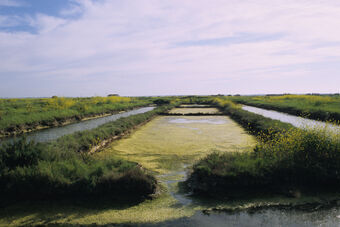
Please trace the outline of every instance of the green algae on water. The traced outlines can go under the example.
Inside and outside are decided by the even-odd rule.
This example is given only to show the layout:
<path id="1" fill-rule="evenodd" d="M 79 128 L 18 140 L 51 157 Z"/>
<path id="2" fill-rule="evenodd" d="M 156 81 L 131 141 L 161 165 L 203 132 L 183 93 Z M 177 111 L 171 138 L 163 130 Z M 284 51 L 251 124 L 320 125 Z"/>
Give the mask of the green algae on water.
<path id="1" fill-rule="evenodd" d="M 249 150 L 254 146 L 256 142 L 255 138 L 246 133 L 239 125 L 226 116 L 186 116 L 180 117 L 169 116 L 165 117 L 158 117 L 134 133 L 128 138 L 117 141 L 102 152 L 97 155 L 104 158 L 107 155 L 115 155 L 133 161 L 140 163 L 143 167 L 161 174 L 169 173 L 172 170 L 177 170 L 183 165 L 193 164 L 197 160 L 214 151 L 240 151 Z"/>
<path id="2" fill-rule="evenodd" d="M 161 222 L 166 220 L 187 217 L 193 215 L 195 211 L 186 207 L 179 208 L 174 205 L 178 202 L 167 193 L 165 193 L 153 200 L 147 200 L 139 204 L 130 206 L 112 206 L 106 205 L 102 207 L 90 207 L 90 204 L 86 206 L 58 203 L 38 203 L 35 205 L 30 205 L 30 204 L 13 206 L 6 209 L 6 213 L 0 216 L 0 226 L 20 226 L 35 225 L 58 224 L 83 225 L 88 225 L 94 223 L 99 225 L 110 224 L 133 224 L 153 222 Z"/>

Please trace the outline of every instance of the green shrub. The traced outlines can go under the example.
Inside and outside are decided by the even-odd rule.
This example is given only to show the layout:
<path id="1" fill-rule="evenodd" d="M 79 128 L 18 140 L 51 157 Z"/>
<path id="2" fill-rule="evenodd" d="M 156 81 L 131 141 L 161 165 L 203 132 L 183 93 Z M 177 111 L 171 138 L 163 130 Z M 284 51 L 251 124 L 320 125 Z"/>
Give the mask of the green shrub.
<path id="1" fill-rule="evenodd" d="M 139 198 L 144 198 L 155 192 L 157 183 L 155 178 L 142 169 L 135 163 L 119 159 L 112 158 L 105 160 L 99 160 L 95 159 L 91 156 L 78 153 L 68 153 L 54 149 L 53 151 L 49 150 L 44 150 L 38 155 L 33 156 L 27 155 L 27 157 L 35 157 L 31 159 L 24 158 L 18 159 L 16 155 L 9 161 L 2 162 L 2 166 L 0 176 L 1 192 L 0 202 L 5 202 L 12 199 L 19 200 L 48 199 L 83 197 L 85 196 L 112 199 L 118 199 L 122 197 Z M 29 155 L 31 151 L 40 149 L 38 145 L 27 144 L 23 147 L 28 149 L 19 151 Z M 22 160 L 16 163 L 15 160 Z"/>
<path id="2" fill-rule="evenodd" d="M 10 169 L 12 169 L 17 166 L 23 167 L 24 166 L 28 166 L 37 164 L 39 158 L 42 152 L 42 148 L 41 146 L 37 146 L 34 142 L 31 142 L 27 143 L 25 138 L 24 138 L 14 143 L 7 143 L 0 146 L 0 169 L 2 172 L 5 168 Z"/>

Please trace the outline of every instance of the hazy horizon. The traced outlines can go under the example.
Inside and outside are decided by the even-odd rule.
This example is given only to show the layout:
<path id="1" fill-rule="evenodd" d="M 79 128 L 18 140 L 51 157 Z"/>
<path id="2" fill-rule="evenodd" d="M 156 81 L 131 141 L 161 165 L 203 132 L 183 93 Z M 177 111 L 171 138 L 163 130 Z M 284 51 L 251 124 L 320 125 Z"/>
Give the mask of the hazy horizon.
<path id="1" fill-rule="evenodd" d="M 118 95 L 122 97 L 174 97 L 179 96 L 177 97 L 190 96 L 220 96 L 218 95 L 229 96 L 229 95 L 234 96 L 240 95 L 243 96 L 257 96 L 276 95 L 340 95 L 340 93 L 271 93 L 261 94 L 257 93 L 259 94 L 189 94 L 183 95 L 185 94 L 167 95 L 168 94 L 160 95 L 138 95 L 134 96 L 128 95 Z M 50 98 L 53 96 L 24 96 L 20 97 L 0 97 L 0 99 L 23 98 Z M 55 97 L 75 98 L 97 97 L 105 97 L 109 95 L 108 93 L 107 95 L 103 95 L 81 96 L 57 96 Z"/>
<path id="2" fill-rule="evenodd" d="M 317 0 L 280 0 L 276 1 L 264 0 L 227 1 L 217 0 L 208 1 L 198 0 L 179 1 L 143 0 L 136 1 L 96 0 L 60 0 L 56 1 L 36 0 L 0 0 L 0 97 L 46 97 L 57 96 L 76 97 L 105 96 L 112 93 L 116 93 L 122 96 L 139 96 L 245 94 L 318 93 L 340 93 L 340 1 L 328 0 L 321 2 Z"/>

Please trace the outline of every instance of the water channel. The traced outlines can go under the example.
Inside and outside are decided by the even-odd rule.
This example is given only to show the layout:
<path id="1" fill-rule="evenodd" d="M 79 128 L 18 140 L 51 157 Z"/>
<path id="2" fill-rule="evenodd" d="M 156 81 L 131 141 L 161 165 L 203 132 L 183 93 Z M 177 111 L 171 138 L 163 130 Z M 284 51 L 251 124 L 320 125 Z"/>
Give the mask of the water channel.
<path id="1" fill-rule="evenodd" d="M 287 123 L 289 123 L 298 128 L 313 128 L 315 127 L 326 128 L 331 131 L 338 130 L 340 130 L 340 127 L 327 123 L 320 121 L 313 120 L 288 114 L 276 111 L 263 109 L 261 108 L 251 106 L 243 105 L 241 109 L 258 114 L 268 118 L 281 121 Z"/>
<path id="2" fill-rule="evenodd" d="M 45 129 L 25 134 L 28 141 L 42 142 L 46 142 L 57 139 L 60 137 L 80 131 L 88 130 L 93 129 L 99 126 L 109 122 L 114 121 L 120 118 L 143 113 L 153 110 L 156 107 L 143 107 L 136 109 L 132 110 L 121 113 L 111 115 L 84 121 L 59 127 Z M 13 136 L 8 138 L 4 138 L 0 139 L 0 143 L 7 141 L 13 141 Z M 16 137 L 18 140 L 22 135 Z"/>

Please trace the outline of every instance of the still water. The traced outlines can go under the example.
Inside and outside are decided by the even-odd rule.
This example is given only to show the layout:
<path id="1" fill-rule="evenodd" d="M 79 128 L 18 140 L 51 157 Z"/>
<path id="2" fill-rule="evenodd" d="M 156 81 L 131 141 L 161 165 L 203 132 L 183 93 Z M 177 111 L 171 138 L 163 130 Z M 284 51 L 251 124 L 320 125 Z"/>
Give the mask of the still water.
<path id="1" fill-rule="evenodd" d="M 325 123 L 325 122 L 318 121 L 292 115 L 275 111 L 271 110 L 268 110 L 256 107 L 249 106 L 243 105 L 242 108 L 244 110 L 258 114 L 263 116 L 269 118 L 287 123 L 289 123 L 298 128 L 308 128 L 319 127 L 323 128 L 326 127 L 330 130 L 340 130 L 340 127 Z"/>

